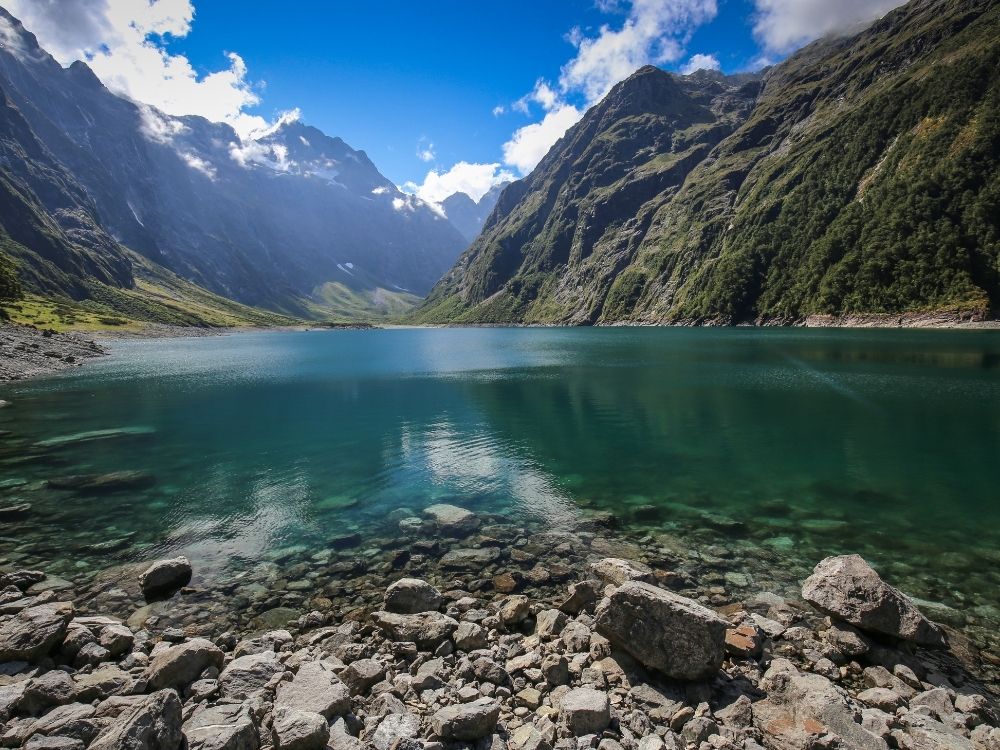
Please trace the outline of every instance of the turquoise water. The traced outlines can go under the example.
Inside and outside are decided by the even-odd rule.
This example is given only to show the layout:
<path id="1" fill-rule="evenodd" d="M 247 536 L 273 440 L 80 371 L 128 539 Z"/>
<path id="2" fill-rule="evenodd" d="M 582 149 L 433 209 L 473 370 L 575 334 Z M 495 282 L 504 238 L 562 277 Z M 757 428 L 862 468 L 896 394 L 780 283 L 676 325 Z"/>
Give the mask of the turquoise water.
<path id="1" fill-rule="evenodd" d="M 0 411 L 0 462 L 0 506 L 28 502 L 28 517 L 0 522 L 0 562 L 38 566 L 65 576 L 173 552 L 187 553 L 204 575 L 223 574 L 290 547 L 323 550 L 335 537 L 382 528 L 393 510 L 447 501 L 485 512 L 501 512 L 541 528 L 571 528 L 584 514 L 610 509 L 624 534 L 661 533 L 722 558 L 721 549 L 737 549 L 744 564 L 759 549 L 761 565 L 796 582 L 826 553 L 860 551 L 914 595 L 953 607 L 974 623 L 1000 620 L 1000 335 L 990 331 L 925 332 L 716 329 L 423 329 L 242 334 L 220 337 L 114 342 L 113 355 L 63 377 L 0 388 L 11 407 Z M 140 481 L 118 492 L 57 490 L 45 485 L 50 478 L 121 471 L 141 472 Z"/>

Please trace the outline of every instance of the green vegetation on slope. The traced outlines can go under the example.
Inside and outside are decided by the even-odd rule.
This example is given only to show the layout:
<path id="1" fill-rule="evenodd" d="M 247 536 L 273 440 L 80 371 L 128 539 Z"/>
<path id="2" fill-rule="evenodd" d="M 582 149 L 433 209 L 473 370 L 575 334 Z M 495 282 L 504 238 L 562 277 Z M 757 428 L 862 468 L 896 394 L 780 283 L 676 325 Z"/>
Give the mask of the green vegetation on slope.
<path id="1" fill-rule="evenodd" d="M 913 0 L 853 38 L 816 42 L 755 80 L 699 74 L 681 79 L 647 68 L 617 87 L 559 142 L 485 227 L 483 233 L 412 318 L 420 322 L 793 322 L 811 314 L 893 313 L 949 310 L 984 315 L 1000 310 L 1000 5 L 989 0 Z"/>

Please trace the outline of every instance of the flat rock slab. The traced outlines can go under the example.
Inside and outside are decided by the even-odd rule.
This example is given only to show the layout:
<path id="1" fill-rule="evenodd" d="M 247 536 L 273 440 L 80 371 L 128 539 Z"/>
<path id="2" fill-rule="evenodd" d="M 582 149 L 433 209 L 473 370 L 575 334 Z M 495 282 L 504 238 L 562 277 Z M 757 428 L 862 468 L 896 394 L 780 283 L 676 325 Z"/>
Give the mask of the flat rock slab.
<path id="1" fill-rule="evenodd" d="M 804 599 L 826 613 L 867 631 L 890 636 L 928 646 L 942 646 L 946 643 L 942 630 L 927 619 L 903 593 L 883 581 L 876 571 L 859 555 L 827 557 L 816 566 L 813 573 L 804 583 L 802 593 Z"/>
<path id="2" fill-rule="evenodd" d="M 436 712 L 432 718 L 432 725 L 436 734 L 445 740 L 474 741 L 485 737 L 494 731 L 501 709 L 499 702 L 489 698 L 482 698 L 469 703 L 448 706 Z"/>
<path id="3" fill-rule="evenodd" d="M 451 636 L 458 627 L 458 622 L 452 618 L 439 612 L 428 612 L 408 615 L 379 611 L 372 614 L 373 619 L 395 642 L 413 642 L 422 650 L 434 650 Z"/>

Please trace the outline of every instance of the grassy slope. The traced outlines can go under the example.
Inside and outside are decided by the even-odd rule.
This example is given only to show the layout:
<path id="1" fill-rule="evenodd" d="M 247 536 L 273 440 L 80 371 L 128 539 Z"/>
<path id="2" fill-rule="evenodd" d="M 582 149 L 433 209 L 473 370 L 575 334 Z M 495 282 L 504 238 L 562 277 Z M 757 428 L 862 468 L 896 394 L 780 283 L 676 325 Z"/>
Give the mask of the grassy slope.
<path id="1" fill-rule="evenodd" d="M 94 282 L 88 282 L 89 298 L 76 301 L 64 296 L 29 294 L 19 301 L 6 301 L 0 308 L 12 321 L 57 330 L 122 330 L 138 332 L 150 324 L 205 327 L 267 326 L 299 324 L 301 320 L 245 306 L 214 294 L 185 280 L 135 254 L 133 258 L 136 283 L 135 289 L 121 289 Z"/>

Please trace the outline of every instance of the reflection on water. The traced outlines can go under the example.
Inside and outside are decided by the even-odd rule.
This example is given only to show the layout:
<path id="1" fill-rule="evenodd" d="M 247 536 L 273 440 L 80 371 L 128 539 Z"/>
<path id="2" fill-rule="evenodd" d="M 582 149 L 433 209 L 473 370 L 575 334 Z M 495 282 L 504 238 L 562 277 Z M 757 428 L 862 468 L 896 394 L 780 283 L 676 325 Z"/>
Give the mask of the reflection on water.
<path id="1" fill-rule="evenodd" d="M 323 550 L 334 538 L 384 525 L 392 512 L 442 502 L 517 516 L 539 526 L 568 527 L 584 512 L 612 510 L 626 527 L 682 534 L 692 544 L 745 544 L 782 552 L 790 575 L 800 575 L 825 554 L 860 550 L 920 594 L 985 618 L 998 612 L 1000 512 L 996 489 L 1000 475 L 1000 338 L 992 332 L 913 332 L 772 330 L 544 330 L 456 329 L 243 334 L 219 338 L 120 342 L 113 357 L 66 377 L 7 388 L 0 396 L 15 403 L 0 414 L 0 471 L 0 507 L 29 502 L 30 512 L 0 530 L 0 558 L 70 576 L 124 561 L 183 551 L 203 570 L 221 572 L 259 560 L 276 549 L 297 545 Z M 54 477 L 143 471 L 155 478 L 154 486 L 96 493 L 51 490 L 46 483 Z"/>

